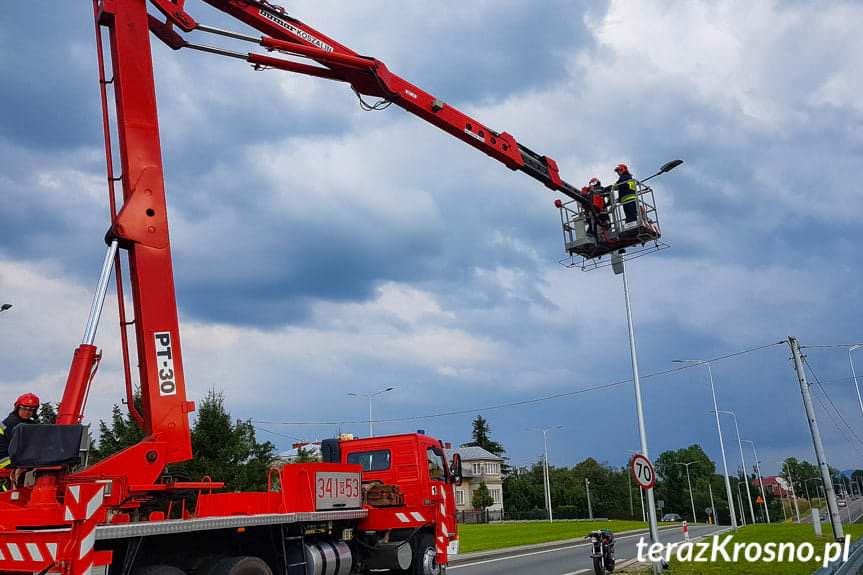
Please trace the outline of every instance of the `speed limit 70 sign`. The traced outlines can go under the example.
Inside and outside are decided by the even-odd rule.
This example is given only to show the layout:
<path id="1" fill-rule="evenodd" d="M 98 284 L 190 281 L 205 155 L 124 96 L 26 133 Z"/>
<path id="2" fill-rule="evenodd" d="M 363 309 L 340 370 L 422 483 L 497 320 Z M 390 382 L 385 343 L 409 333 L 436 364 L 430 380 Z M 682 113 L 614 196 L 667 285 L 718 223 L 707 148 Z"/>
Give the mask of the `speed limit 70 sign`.
<path id="1" fill-rule="evenodd" d="M 630 462 L 630 469 L 633 477 L 637 484 L 644 489 L 650 489 L 655 486 L 656 478 L 654 469 L 652 464 L 648 458 L 641 454 L 635 454 Z"/>

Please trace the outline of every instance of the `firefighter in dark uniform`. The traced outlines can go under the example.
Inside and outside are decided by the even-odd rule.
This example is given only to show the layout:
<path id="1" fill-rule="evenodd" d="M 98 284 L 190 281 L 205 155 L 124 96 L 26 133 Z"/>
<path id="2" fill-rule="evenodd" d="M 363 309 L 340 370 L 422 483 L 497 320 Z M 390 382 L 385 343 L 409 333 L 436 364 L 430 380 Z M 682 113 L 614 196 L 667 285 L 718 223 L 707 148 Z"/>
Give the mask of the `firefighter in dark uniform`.
<path id="1" fill-rule="evenodd" d="M 623 207 L 625 218 L 625 222 L 629 224 L 637 221 L 637 183 L 633 178 L 626 164 L 621 163 L 614 169 L 619 177 L 615 185 L 618 193 L 618 201 Z"/>
<path id="2" fill-rule="evenodd" d="M 0 423 L 0 471 L 8 470 L 11 464 L 9 453 L 9 444 L 12 430 L 17 426 L 21 424 L 27 424 L 38 423 L 37 415 L 37 411 L 40 405 L 40 400 L 35 394 L 27 393 L 18 398 L 15 402 L 13 411 Z M 15 474 L 13 470 L 12 477 L 14 484 Z"/>

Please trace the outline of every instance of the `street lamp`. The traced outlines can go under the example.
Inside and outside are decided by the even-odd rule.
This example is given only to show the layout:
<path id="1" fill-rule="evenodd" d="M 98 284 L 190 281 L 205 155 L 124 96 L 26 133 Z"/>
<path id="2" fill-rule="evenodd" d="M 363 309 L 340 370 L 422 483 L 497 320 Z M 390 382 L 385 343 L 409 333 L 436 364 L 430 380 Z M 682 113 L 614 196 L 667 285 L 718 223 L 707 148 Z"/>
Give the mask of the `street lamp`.
<path id="1" fill-rule="evenodd" d="M 769 524 L 770 522 L 770 518 L 768 509 L 766 501 L 766 497 L 763 482 L 762 475 L 760 471 L 760 467 L 756 449 L 754 441 L 745 439 L 741 441 L 744 442 L 749 443 L 752 447 L 755 459 L 756 472 L 757 472 L 759 478 L 759 482 L 764 509 L 766 522 Z"/>
<path id="2" fill-rule="evenodd" d="M 732 478 L 735 482 L 735 487 L 737 492 L 738 498 L 738 505 L 740 509 L 743 509 L 743 500 L 742 495 L 740 489 L 740 485 L 742 482 L 738 477 Z M 740 520 L 740 526 L 745 526 L 746 524 L 745 513 L 741 511 Z"/>
<path id="3" fill-rule="evenodd" d="M 13 307 L 12 304 L 7 303 L 3 303 L 5 304 L 0 305 L 0 312 L 6 311 L 7 310 Z"/>
<path id="4" fill-rule="evenodd" d="M 804 487 L 806 491 L 807 495 L 807 499 L 811 508 L 811 498 L 809 494 L 808 487 L 808 482 L 813 480 L 823 482 L 820 477 L 814 477 L 804 481 Z M 816 486 L 816 499 L 820 499 L 820 495 L 819 490 L 820 486 Z"/>
<path id="5" fill-rule="evenodd" d="M 733 502 L 733 497 L 728 470 L 720 421 L 715 389 L 710 362 L 706 360 L 673 360 L 673 363 L 677 363 L 693 365 L 706 365 L 708 370 L 710 384 L 714 406 L 714 413 L 716 421 L 724 472 L 727 496 L 729 504 L 730 519 L 732 531 L 736 531 L 737 525 L 736 517 Z"/>
<path id="6" fill-rule="evenodd" d="M 531 428 L 527 431 L 533 431 L 542 432 L 543 436 L 544 450 L 544 483 L 545 499 L 548 521 L 553 522 L 552 506 L 551 502 L 550 483 L 550 479 L 548 463 L 548 458 L 547 435 L 550 431 L 561 429 L 566 426 L 560 425 L 554 427 L 542 429 L 543 428 Z"/>
<path id="7" fill-rule="evenodd" d="M 855 344 L 848 347 L 848 351 L 849 361 L 851 367 L 852 377 L 854 381 L 855 386 L 861 411 L 863 414 L 863 398 L 861 398 L 861 393 L 860 389 L 856 375 L 852 356 L 852 352 L 863 347 L 863 344 Z"/>
<path id="8" fill-rule="evenodd" d="M 720 413 L 731 415 L 734 419 L 736 432 L 738 440 L 739 451 L 741 464 L 743 471 L 744 479 L 746 479 L 746 490 L 750 511 L 750 516 L 753 524 L 755 524 L 755 520 L 754 511 L 749 484 L 747 469 L 745 462 L 742 446 L 742 442 L 740 437 L 738 421 L 734 412 L 726 410 L 720 410 Z M 745 514 L 745 510 L 741 509 L 741 514 Z"/>
<path id="9" fill-rule="evenodd" d="M 694 462 L 683 463 L 675 462 L 675 465 L 680 465 L 685 466 L 686 470 L 687 480 L 690 497 L 692 513 L 693 523 L 697 522 L 695 511 L 693 495 L 690 478 L 689 466 L 698 462 L 692 461 Z"/>
<path id="10" fill-rule="evenodd" d="M 371 394 L 366 394 L 349 392 L 347 395 L 357 397 L 363 397 L 367 399 L 369 404 L 369 437 L 374 437 L 373 430 L 372 404 L 372 400 L 375 396 L 391 391 L 395 389 L 395 387 L 388 387 L 388 388 L 381 390 Z"/>

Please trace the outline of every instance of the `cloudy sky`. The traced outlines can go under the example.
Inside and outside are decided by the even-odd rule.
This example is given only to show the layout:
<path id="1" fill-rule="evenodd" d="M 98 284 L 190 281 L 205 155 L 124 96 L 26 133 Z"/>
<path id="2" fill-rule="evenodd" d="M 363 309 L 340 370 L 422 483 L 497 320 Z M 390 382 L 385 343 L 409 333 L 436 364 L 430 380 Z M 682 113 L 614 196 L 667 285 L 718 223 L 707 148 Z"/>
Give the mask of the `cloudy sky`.
<path id="1" fill-rule="evenodd" d="M 550 439 L 551 462 L 568 465 L 590 456 L 621 466 L 638 441 L 621 278 L 606 269 L 586 273 L 564 268 L 557 196 L 523 174 L 516 173 L 396 107 L 380 112 L 363 112 L 347 86 L 276 71 L 254 72 L 243 62 L 153 45 L 188 394 L 198 400 L 211 388 L 223 390 L 233 416 L 260 421 L 260 435 L 287 450 L 294 438 L 321 439 L 340 430 L 366 434 L 367 403 L 346 394 L 397 388 L 374 402 L 378 434 L 422 429 L 449 442 L 467 441 L 473 416 L 484 414 L 515 465 L 534 463 L 542 451 L 541 437 L 527 428 L 566 425 Z M 863 191 L 856 181 L 863 144 L 863 75 L 856 54 L 863 7 L 858 2 L 529 1 L 415 2 L 296 0 L 286 6 L 292 15 L 363 54 L 374 55 L 407 79 L 540 153 L 556 159 L 566 180 L 580 186 L 593 176 L 611 181 L 613 166 L 623 160 L 642 178 L 673 157 L 687 162 L 655 184 L 665 239 L 673 248 L 634 261 L 628 268 L 642 375 L 669 371 L 675 358 L 715 358 L 795 337 L 808 346 L 861 342 L 861 259 L 859 241 Z M 0 299 L 15 306 L 0 315 L 0 403 L 28 390 L 58 401 L 73 350 L 80 340 L 104 252 L 103 236 L 108 224 L 95 44 L 90 9 L 81 2 L 10 4 L 0 22 Z M 743 435 L 756 441 L 767 472 L 787 455 L 815 459 L 788 347 L 780 345 L 713 363 L 720 408 L 737 411 Z M 651 454 L 700 442 L 715 459 L 719 454 L 706 369 L 695 367 L 642 380 Z M 818 379 L 818 417 L 831 465 L 863 468 L 863 425 L 845 347 L 806 349 Z M 110 295 L 97 341 L 106 355 L 87 407 L 91 423 L 106 417 L 123 392 L 115 296 Z M 200 22 L 251 32 L 199 1 L 186 4 Z M 616 381 L 619 385 L 585 393 L 571 392 Z M 555 399 L 501 407 L 552 395 Z"/>

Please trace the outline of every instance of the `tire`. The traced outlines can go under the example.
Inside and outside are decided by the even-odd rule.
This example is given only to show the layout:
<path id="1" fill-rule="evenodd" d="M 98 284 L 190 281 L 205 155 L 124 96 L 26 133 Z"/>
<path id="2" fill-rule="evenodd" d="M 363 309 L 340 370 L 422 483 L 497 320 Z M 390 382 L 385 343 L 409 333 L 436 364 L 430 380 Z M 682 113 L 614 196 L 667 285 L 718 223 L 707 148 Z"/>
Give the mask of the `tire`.
<path id="1" fill-rule="evenodd" d="M 596 575 L 606 575 L 606 570 L 605 570 L 602 558 L 598 557 L 594 557 L 593 559 L 594 571 Z"/>
<path id="2" fill-rule="evenodd" d="M 608 573 L 613 573 L 615 568 L 616 563 L 614 558 L 609 556 L 606 556 L 604 560 L 604 565 Z"/>
<path id="3" fill-rule="evenodd" d="M 438 564 L 434 536 L 430 534 L 426 533 L 419 536 L 414 547 L 414 555 L 412 561 L 412 565 L 409 571 L 410 575 L 444 575 L 445 571 L 445 567 Z"/>
<path id="4" fill-rule="evenodd" d="M 168 565 L 149 565 L 151 566 L 138 567 L 132 571 L 132 575 L 185 575 L 184 571 L 176 567 Z"/>
<path id="5" fill-rule="evenodd" d="M 215 562 L 204 575 L 273 575 L 271 570 L 267 563 L 259 558 L 250 556 L 240 556 L 238 557 L 226 557 Z"/>

